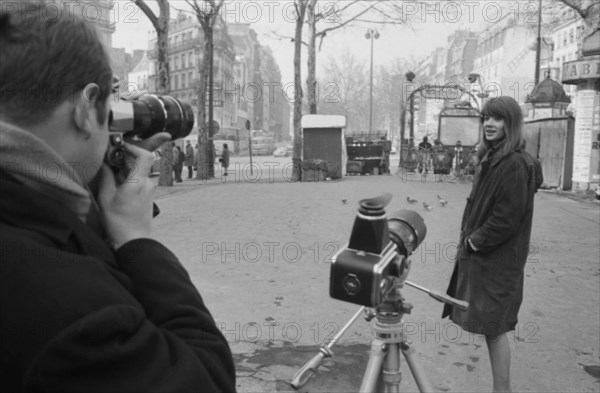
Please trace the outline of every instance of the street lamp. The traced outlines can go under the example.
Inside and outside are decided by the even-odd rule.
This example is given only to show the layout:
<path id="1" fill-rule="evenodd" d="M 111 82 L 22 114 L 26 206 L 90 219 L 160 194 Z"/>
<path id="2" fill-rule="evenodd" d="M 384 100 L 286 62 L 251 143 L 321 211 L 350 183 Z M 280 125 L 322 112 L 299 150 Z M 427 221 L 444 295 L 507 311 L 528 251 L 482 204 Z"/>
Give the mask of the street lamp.
<path id="1" fill-rule="evenodd" d="M 408 144 L 409 148 L 414 146 L 414 91 L 410 96 L 410 107 L 409 105 L 410 119 L 409 140 Z M 416 75 L 411 71 L 407 72 L 405 76 L 408 82 L 412 83 Z"/>
<path id="2" fill-rule="evenodd" d="M 369 136 L 372 132 L 373 96 L 373 57 L 374 39 L 379 39 L 380 35 L 377 30 L 368 29 L 365 35 L 365 39 L 370 39 L 371 43 L 370 67 L 370 98 L 369 121 Z"/>
<path id="3" fill-rule="evenodd" d="M 405 137 L 406 121 L 406 109 L 404 99 L 404 87 L 401 100 L 400 129 L 400 154 L 399 167 L 402 167 L 403 163 L 409 156 L 409 152 L 414 143 L 413 141 L 414 137 L 414 119 L 413 121 L 414 113 L 414 90 L 409 96 L 409 112 L 411 117 L 409 141 L 407 141 Z M 410 71 L 405 74 L 406 80 L 411 84 L 416 76 L 414 72 Z"/>
<path id="4" fill-rule="evenodd" d="M 484 84 L 483 79 L 481 75 L 477 73 L 470 73 L 467 78 L 470 83 L 478 83 L 480 90 L 476 95 L 481 101 L 481 105 L 477 101 L 478 108 L 481 108 L 485 99 L 489 97 L 489 95 L 487 91 L 487 86 L 484 86 Z"/>

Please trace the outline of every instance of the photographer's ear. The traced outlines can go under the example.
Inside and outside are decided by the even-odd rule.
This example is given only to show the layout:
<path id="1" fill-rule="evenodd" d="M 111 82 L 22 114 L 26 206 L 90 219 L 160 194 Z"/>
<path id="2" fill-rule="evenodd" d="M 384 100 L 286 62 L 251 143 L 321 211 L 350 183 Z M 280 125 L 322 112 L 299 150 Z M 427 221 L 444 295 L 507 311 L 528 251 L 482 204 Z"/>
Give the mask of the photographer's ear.
<path id="1" fill-rule="evenodd" d="M 98 108 L 97 104 L 100 94 L 100 89 L 98 85 L 94 83 L 90 83 L 83 88 L 75 97 L 74 120 L 75 125 L 78 131 L 81 131 L 87 140 L 98 126 L 96 126 L 98 117 L 97 115 Z"/>

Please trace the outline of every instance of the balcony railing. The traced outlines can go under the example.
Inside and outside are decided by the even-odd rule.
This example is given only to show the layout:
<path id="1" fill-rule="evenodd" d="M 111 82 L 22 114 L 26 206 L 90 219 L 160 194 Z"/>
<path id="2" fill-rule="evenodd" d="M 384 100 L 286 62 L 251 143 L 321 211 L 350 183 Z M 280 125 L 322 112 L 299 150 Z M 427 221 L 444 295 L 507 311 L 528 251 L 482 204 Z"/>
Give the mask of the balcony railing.
<path id="1" fill-rule="evenodd" d="M 172 44 L 168 45 L 167 54 L 170 55 L 192 49 L 199 48 L 201 43 L 199 39 L 195 38 L 196 39 L 188 39 L 183 41 L 176 44 Z M 148 59 L 154 59 L 157 57 L 158 51 L 157 45 L 154 45 L 154 48 L 148 51 Z"/>

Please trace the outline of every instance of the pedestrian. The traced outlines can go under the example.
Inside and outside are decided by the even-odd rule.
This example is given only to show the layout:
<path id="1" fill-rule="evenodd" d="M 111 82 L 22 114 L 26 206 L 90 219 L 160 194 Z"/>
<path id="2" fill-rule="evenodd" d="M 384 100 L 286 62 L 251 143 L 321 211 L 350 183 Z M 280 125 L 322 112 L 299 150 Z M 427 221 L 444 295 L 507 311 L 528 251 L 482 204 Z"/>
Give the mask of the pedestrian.
<path id="1" fill-rule="evenodd" d="M 175 181 L 179 183 L 182 182 L 182 175 L 183 165 L 185 160 L 185 156 L 180 146 L 175 146 L 173 150 L 173 169 Z"/>
<path id="2" fill-rule="evenodd" d="M 483 144 L 477 148 L 481 159 L 477 165 L 472 189 L 463 214 L 460 236 L 455 265 L 447 293 L 451 296 L 469 302 L 469 308 L 465 312 L 446 304 L 444 308 L 443 317 L 449 316 L 451 320 L 467 331 L 485 336 L 491 363 L 494 392 L 511 391 L 510 376 L 510 348 L 507 332 L 514 330 L 517 323 L 517 315 L 523 298 L 524 268 L 528 254 L 534 204 L 534 195 L 542 182 L 541 166 L 538 161 L 523 150 L 522 124 L 523 120 L 521 109 L 515 100 L 506 95 L 488 100 L 481 112 L 484 132 Z"/>
<path id="3" fill-rule="evenodd" d="M 195 153 L 190 141 L 186 141 L 185 156 L 185 165 L 187 166 L 188 172 L 188 179 L 192 179 L 193 177 L 194 159 Z"/>
<path id="4" fill-rule="evenodd" d="M 220 159 L 224 173 L 223 175 L 226 176 L 228 175 L 228 172 L 227 172 L 230 161 L 230 152 L 226 143 L 224 143 L 223 146 L 221 157 L 221 159 Z"/>
<path id="5" fill-rule="evenodd" d="M 424 136 L 421 143 L 419 143 L 418 148 L 420 150 L 426 151 L 431 150 L 432 146 L 431 143 L 428 142 L 428 137 L 426 136 Z"/>
<path id="6" fill-rule="evenodd" d="M 28 1 L 26 7 L 0 8 L 0 46 L 3 50 L 0 65 L 0 245 L 2 252 L 0 263 L 0 392 L 77 392 L 92 391 L 115 392 L 236 391 L 235 370 L 230 349 L 187 272 L 174 254 L 152 237 L 154 182 L 149 176 L 154 150 L 170 139 L 169 133 L 160 132 L 134 144 L 126 142 L 124 148 L 128 178 L 118 183 L 114 171 L 104 161 L 109 143 L 109 118 L 113 97 L 113 74 L 109 56 L 90 19 L 78 14 L 81 7 L 67 7 L 61 2 L 53 3 L 53 18 L 48 17 L 48 3 Z"/>
<path id="7" fill-rule="evenodd" d="M 419 143 L 418 148 L 419 162 L 417 171 L 420 173 L 427 173 L 432 165 L 432 159 L 431 155 L 432 145 L 428 141 L 428 137 L 424 136 L 421 143 Z"/>

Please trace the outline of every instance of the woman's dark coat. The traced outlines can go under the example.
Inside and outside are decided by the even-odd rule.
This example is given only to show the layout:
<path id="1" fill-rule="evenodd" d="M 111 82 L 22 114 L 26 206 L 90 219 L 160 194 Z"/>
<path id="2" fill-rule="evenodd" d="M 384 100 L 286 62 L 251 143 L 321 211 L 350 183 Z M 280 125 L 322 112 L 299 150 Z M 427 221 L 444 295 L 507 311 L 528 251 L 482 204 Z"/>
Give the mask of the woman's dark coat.
<path id="1" fill-rule="evenodd" d="M 482 160 L 474 179 L 474 183 L 462 219 L 460 239 L 455 266 L 447 293 L 451 296 L 469 302 L 468 311 L 462 311 L 447 304 L 444 308 L 443 317 L 448 316 L 466 331 L 491 336 L 499 335 L 515 328 L 523 294 L 524 268 L 528 255 L 534 203 L 534 195 L 542 182 L 541 168 L 539 162 L 523 151 L 515 151 L 503 155 L 499 152 L 490 151 Z M 465 243 L 468 237 L 478 251 L 471 250 Z"/>

